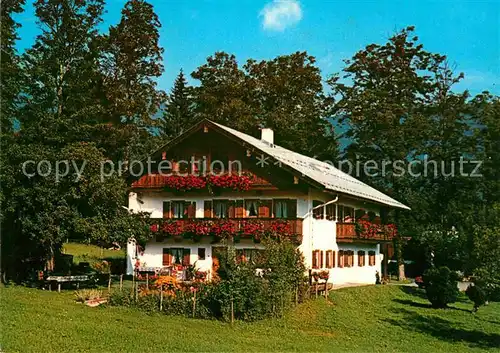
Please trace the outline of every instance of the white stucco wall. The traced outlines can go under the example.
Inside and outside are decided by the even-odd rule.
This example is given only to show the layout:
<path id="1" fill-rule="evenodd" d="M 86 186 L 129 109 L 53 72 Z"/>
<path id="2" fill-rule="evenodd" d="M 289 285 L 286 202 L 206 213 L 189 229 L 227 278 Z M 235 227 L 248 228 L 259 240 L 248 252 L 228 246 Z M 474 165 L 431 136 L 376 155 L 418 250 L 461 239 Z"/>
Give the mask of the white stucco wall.
<path id="1" fill-rule="evenodd" d="M 318 220 L 313 218 L 311 211 L 314 199 L 326 202 L 335 198 L 335 195 L 320 192 L 312 190 L 306 195 L 300 193 L 287 195 L 277 192 L 270 192 L 263 195 L 245 196 L 245 199 L 253 198 L 262 199 L 277 197 L 284 197 L 297 198 L 297 217 L 303 218 L 303 239 L 298 248 L 303 252 L 306 268 L 312 268 L 312 250 L 323 250 L 325 255 L 327 250 L 335 250 L 335 265 L 338 266 L 337 261 L 338 250 L 354 250 L 354 266 L 341 268 L 337 267 L 330 269 L 330 281 L 335 284 L 350 283 L 375 283 L 375 274 L 377 270 L 381 274 L 381 261 L 380 246 L 376 244 L 364 244 L 344 243 L 336 244 L 336 222 L 327 220 Z M 138 258 L 142 266 L 151 267 L 162 267 L 162 248 L 175 247 L 189 248 L 191 253 L 190 258 L 191 265 L 195 263 L 198 269 L 205 271 L 212 270 L 212 248 L 218 244 L 210 244 L 210 239 L 203 239 L 198 243 L 194 243 L 190 240 L 177 243 L 170 239 L 162 242 L 151 241 L 146 245 L 143 255 L 139 254 Z M 172 200 L 196 201 L 196 218 L 204 218 L 204 198 L 200 196 L 193 196 L 189 195 L 177 197 L 159 192 L 151 193 L 145 192 L 138 195 L 131 192 L 129 196 L 129 209 L 136 212 L 141 211 L 150 212 L 152 218 L 161 218 L 163 214 L 163 201 Z M 127 273 L 132 275 L 136 247 L 130 244 L 127 248 Z M 342 200 L 342 204 L 379 212 L 376 207 L 366 203 L 353 200 Z M 246 238 L 234 245 L 237 249 L 248 248 L 262 249 L 261 244 L 256 244 Z M 358 268 L 358 250 L 364 250 L 366 254 L 365 266 Z M 368 266 L 368 251 L 376 251 L 376 266 Z M 241 198 L 241 194 L 230 195 L 230 193 L 215 197 L 210 196 L 210 199 Z M 201 246 L 205 248 L 205 260 L 198 260 L 198 250 Z"/>

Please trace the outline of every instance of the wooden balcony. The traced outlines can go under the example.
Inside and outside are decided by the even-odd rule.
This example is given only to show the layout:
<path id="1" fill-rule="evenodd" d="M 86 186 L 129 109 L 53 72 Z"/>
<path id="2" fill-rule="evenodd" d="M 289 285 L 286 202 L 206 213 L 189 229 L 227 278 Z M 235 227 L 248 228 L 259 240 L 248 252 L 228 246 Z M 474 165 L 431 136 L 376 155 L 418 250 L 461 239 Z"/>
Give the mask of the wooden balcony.
<path id="1" fill-rule="evenodd" d="M 201 232 L 198 236 L 214 236 L 214 230 L 219 226 L 226 225 L 226 230 L 230 229 L 234 236 L 240 236 L 244 238 L 251 238 L 255 235 L 261 236 L 267 234 L 276 237 L 283 236 L 295 242 L 300 243 L 302 239 L 303 226 L 303 220 L 298 218 L 199 218 L 184 218 L 180 219 L 172 218 L 151 218 L 151 224 L 156 226 L 157 236 L 161 238 L 172 236 L 182 236 L 182 234 L 190 234 Z"/>
<path id="2" fill-rule="evenodd" d="M 152 174 L 147 174 L 142 176 L 138 179 L 132 183 L 131 187 L 135 189 L 159 189 L 164 188 L 167 184 L 166 180 L 170 175 Z M 250 172 L 247 171 L 243 173 L 250 178 L 250 184 L 252 189 L 260 189 L 264 188 L 269 189 L 276 189 L 270 183 L 270 182 Z M 225 174 L 220 174 L 217 172 L 213 172 L 217 175 L 227 175 Z M 193 174 L 186 174 L 183 176 L 190 176 Z M 205 177 L 200 175 L 200 179 Z M 209 174 L 207 172 L 207 177 Z"/>
<path id="3" fill-rule="evenodd" d="M 336 228 L 336 238 L 338 243 L 366 242 L 387 242 L 392 241 L 393 237 L 386 232 L 382 231 L 370 236 L 363 234 L 359 234 L 356 230 L 356 223 L 337 223 Z"/>
<path id="4" fill-rule="evenodd" d="M 189 228 L 188 224 L 208 222 L 218 223 L 216 222 L 227 221 L 233 223 L 234 227 L 237 231 L 241 230 L 243 226 L 246 222 L 257 222 L 262 224 L 262 230 L 265 231 L 272 229 L 273 225 L 279 222 L 286 222 L 291 233 L 302 234 L 302 228 L 303 220 L 299 218 L 151 218 L 151 224 L 160 224 L 171 221 L 176 222 L 179 224 L 181 231 L 187 231 Z"/>

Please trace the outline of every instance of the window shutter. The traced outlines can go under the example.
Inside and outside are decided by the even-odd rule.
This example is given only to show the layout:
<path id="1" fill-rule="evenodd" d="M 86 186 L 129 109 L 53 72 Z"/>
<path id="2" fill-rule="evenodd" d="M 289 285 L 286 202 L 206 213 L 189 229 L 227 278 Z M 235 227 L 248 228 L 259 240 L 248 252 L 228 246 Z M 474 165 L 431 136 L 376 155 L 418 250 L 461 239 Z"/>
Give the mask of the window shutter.
<path id="1" fill-rule="evenodd" d="M 163 252 L 162 265 L 164 266 L 168 266 L 172 264 L 172 256 L 169 248 L 163 248 Z"/>
<path id="2" fill-rule="evenodd" d="M 238 218 L 243 218 L 244 216 L 244 200 L 236 200 L 235 203 L 235 217 Z"/>
<path id="3" fill-rule="evenodd" d="M 190 249 L 186 248 L 184 248 L 183 251 L 183 260 L 182 262 L 183 266 L 189 266 L 190 264 Z"/>
<path id="4" fill-rule="evenodd" d="M 319 264 L 318 261 L 319 260 L 318 257 L 319 251 L 317 250 L 313 250 L 312 255 L 312 268 L 314 269 L 318 269 Z"/>
<path id="5" fill-rule="evenodd" d="M 264 200 L 260 201 L 258 209 L 258 216 L 262 218 L 269 218 L 271 215 L 272 200 Z"/>
<path id="6" fill-rule="evenodd" d="M 190 218 L 196 218 L 196 202 L 194 201 L 190 202 L 187 202 L 187 217 Z"/>
<path id="7" fill-rule="evenodd" d="M 236 208 L 236 204 L 235 200 L 230 200 L 228 204 L 228 210 L 229 218 L 234 218 L 236 217 L 236 213 L 235 208 Z"/>
<path id="8" fill-rule="evenodd" d="M 331 250 L 327 250 L 326 253 L 326 268 L 332 268 L 331 262 L 331 258 L 332 252 Z"/>
<path id="9" fill-rule="evenodd" d="M 195 202 L 188 201 L 184 201 L 184 205 L 183 218 L 195 218 L 196 211 Z"/>
<path id="10" fill-rule="evenodd" d="M 369 254 L 369 266 L 374 266 L 375 264 L 375 253 L 374 251 L 370 251 Z"/>
<path id="11" fill-rule="evenodd" d="M 334 251 L 332 251 L 332 268 L 335 268 L 336 254 L 336 252 Z"/>
<path id="12" fill-rule="evenodd" d="M 288 205 L 287 204 L 288 212 L 288 218 L 297 218 L 297 200 L 293 199 L 287 201 Z"/>
<path id="13" fill-rule="evenodd" d="M 344 251 L 340 250 L 338 252 L 338 266 L 339 268 L 343 268 L 344 266 L 344 259 L 343 252 Z"/>
<path id="14" fill-rule="evenodd" d="M 213 205 L 212 207 L 213 203 L 212 200 L 205 200 L 204 203 L 204 217 L 207 218 L 213 218 L 213 212 L 212 214 Z"/>
<path id="15" fill-rule="evenodd" d="M 358 251 L 358 266 L 361 267 L 365 266 L 365 252 L 363 251 Z"/>
<path id="16" fill-rule="evenodd" d="M 169 201 L 164 201 L 163 204 L 163 218 L 172 218 L 171 207 L 171 202 Z"/>

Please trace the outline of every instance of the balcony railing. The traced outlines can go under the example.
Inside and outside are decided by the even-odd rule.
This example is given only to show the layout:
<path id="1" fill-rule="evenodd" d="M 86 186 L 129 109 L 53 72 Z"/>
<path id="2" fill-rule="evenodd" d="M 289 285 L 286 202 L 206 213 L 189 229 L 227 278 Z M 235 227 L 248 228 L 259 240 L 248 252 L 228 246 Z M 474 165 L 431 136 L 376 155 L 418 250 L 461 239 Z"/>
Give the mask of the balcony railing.
<path id="1" fill-rule="evenodd" d="M 337 223 L 336 228 L 336 234 L 337 242 L 341 242 L 366 241 L 392 241 L 392 240 L 396 234 L 395 228 L 391 225 L 379 225 L 371 224 L 374 228 L 368 232 L 365 228 L 361 227 L 355 223 Z M 366 221 L 364 226 L 366 227 Z"/>
<path id="2" fill-rule="evenodd" d="M 184 218 L 180 219 L 172 218 L 151 218 L 152 231 L 157 233 L 161 237 L 180 237 L 196 239 L 203 236 L 228 237 L 238 237 L 258 239 L 267 234 L 273 237 L 280 237 L 289 238 L 296 242 L 300 242 L 302 238 L 302 228 L 303 220 L 298 218 Z"/>
<path id="3" fill-rule="evenodd" d="M 170 175 L 152 174 L 148 174 L 144 175 L 137 180 L 132 183 L 132 188 L 163 188 L 169 186 L 169 178 L 172 177 L 189 178 L 193 182 L 197 182 L 198 185 L 190 185 L 190 190 L 201 189 L 205 187 L 206 177 L 202 175 L 198 176 L 191 174 L 176 174 L 174 173 Z M 270 187 L 271 185 L 268 181 L 252 173 L 248 172 L 244 172 L 240 175 L 242 175 L 247 179 L 250 187 L 264 187 L 262 186 Z M 220 174 L 218 172 L 214 172 L 216 176 L 225 176 L 229 175 L 228 173 Z M 229 174 L 236 176 L 240 174 Z M 208 172 L 207 176 L 210 175 Z"/>

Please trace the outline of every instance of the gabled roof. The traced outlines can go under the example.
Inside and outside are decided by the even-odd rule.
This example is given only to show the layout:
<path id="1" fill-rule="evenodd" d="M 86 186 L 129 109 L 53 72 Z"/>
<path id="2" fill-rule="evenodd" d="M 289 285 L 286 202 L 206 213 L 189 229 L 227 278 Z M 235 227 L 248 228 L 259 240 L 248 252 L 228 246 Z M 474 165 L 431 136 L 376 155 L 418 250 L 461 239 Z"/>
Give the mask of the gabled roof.
<path id="1" fill-rule="evenodd" d="M 315 159 L 292 151 L 274 144 L 270 144 L 254 137 L 220 124 L 207 120 L 211 123 L 228 133 L 252 146 L 294 170 L 322 185 L 328 190 L 338 192 L 373 201 L 394 207 L 410 210 L 410 208 L 396 200 L 327 163 Z"/>
<path id="2" fill-rule="evenodd" d="M 204 119 L 188 129 L 182 134 L 171 140 L 153 153 L 154 154 L 167 150 L 179 143 L 208 123 L 224 134 L 242 143 L 258 150 L 262 153 L 280 162 L 282 167 L 286 167 L 302 175 L 305 179 L 319 187 L 323 186 L 327 190 L 346 194 L 355 197 L 398 208 L 410 210 L 410 208 L 396 200 L 327 163 L 315 159 L 292 151 L 274 144 L 270 144 L 254 137 L 210 120 Z"/>

